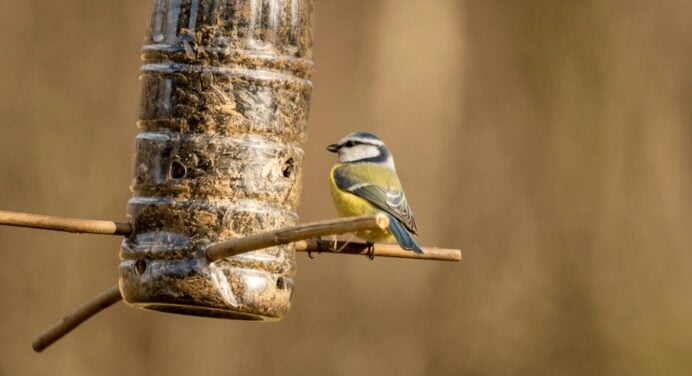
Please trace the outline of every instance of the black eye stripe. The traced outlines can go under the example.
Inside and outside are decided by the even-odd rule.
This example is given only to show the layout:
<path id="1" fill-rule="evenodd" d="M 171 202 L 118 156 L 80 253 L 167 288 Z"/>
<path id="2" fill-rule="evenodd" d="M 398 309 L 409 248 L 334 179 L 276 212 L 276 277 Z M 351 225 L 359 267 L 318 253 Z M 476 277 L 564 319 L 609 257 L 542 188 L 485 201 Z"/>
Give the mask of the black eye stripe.
<path id="1" fill-rule="evenodd" d="M 359 145 L 367 145 L 374 146 L 379 148 L 383 146 L 385 146 L 384 145 L 372 142 L 363 141 L 359 140 L 349 140 L 340 145 L 342 146 L 340 147 L 351 147 Z"/>

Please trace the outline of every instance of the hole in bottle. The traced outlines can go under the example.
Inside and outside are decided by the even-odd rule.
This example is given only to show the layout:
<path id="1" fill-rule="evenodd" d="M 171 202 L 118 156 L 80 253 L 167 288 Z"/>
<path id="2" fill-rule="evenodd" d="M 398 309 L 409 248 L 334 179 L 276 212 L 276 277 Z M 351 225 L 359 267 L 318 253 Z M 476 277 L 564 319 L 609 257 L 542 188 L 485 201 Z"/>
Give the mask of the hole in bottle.
<path id="1" fill-rule="evenodd" d="M 284 164 L 284 166 L 282 170 L 283 175 L 286 179 L 291 177 L 293 173 L 295 168 L 294 164 L 294 160 L 291 156 Z"/>
<path id="2" fill-rule="evenodd" d="M 135 268 L 137 272 L 139 275 L 143 274 L 146 270 L 146 261 L 142 259 L 140 259 L 135 262 Z"/>
<path id="3" fill-rule="evenodd" d="M 276 282 L 276 285 L 278 289 L 284 289 L 285 286 L 285 282 L 284 277 L 279 277 Z"/>
<path id="4" fill-rule="evenodd" d="M 186 168 L 183 164 L 178 161 L 173 161 L 171 164 L 170 170 L 171 176 L 174 179 L 183 179 L 186 175 Z"/>

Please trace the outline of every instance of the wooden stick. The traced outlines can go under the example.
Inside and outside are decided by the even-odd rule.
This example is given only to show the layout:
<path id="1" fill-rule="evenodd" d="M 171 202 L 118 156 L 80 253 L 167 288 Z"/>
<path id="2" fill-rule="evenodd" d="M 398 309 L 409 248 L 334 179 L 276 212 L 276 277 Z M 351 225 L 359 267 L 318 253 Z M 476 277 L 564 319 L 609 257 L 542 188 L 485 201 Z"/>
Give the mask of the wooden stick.
<path id="1" fill-rule="evenodd" d="M 79 307 L 73 312 L 64 317 L 61 321 L 47 331 L 32 343 L 33 350 L 39 353 L 64 336 L 94 315 L 120 301 L 122 297 L 117 285 L 115 285 Z"/>
<path id="2" fill-rule="evenodd" d="M 329 253 L 342 254 L 361 255 L 383 257 L 408 258 L 412 259 L 461 262 L 462 256 L 461 250 L 455 249 L 448 249 L 433 247 L 422 247 L 424 254 L 419 254 L 411 251 L 405 250 L 395 244 L 387 244 L 377 243 L 371 246 L 374 248 L 370 251 L 368 243 L 337 241 L 335 246 L 332 242 L 326 240 L 320 241 L 316 239 L 309 239 L 295 242 L 296 251 L 300 252 L 315 253 Z"/>
<path id="3" fill-rule="evenodd" d="M 0 211 L 0 225 L 14 226 L 77 233 L 84 233 L 128 236 L 132 230 L 130 224 L 125 222 L 117 222 L 101 220 L 77 219 L 16 212 L 4 211 Z"/>
<path id="4" fill-rule="evenodd" d="M 310 223 L 262 233 L 242 238 L 232 239 L 209 246 L 206 250 L 207 259 L 214 261 L 246 252 L 263 248 L 295 242 L 297 252 L 320 252 L 406 258 L 425 260 L 452 261 L 460 262 L 462 257 L 460 250 L 431 247 L 423 248 L 424 253 L 420 254 L 405 250 L 395 244 L 379 244 L 373 245 L 372 252 L 366 243 L 338 241 L 335 249 L 324 245 L 330 242 L 313 239 L 321 236 L 366 230 L 379 230 L 387 228 L 389 223 L 387 216 L 381 214 L 376 216 L 351 217 Z"/>
<path id="5" fill-rule="evenodd" d="M 291 243 L 296 241 L 328 235 L 367 230 L 383 230 L 389 226 L 389 218 L 382 213 L 375 216 L 368 216 L 352 217 L 315 222 L 276 230 L 240 238 L 232 239 L 209 246 L 205 251 L 208 260 L 213 261 L 250 251 L 283 244 Z"/>
<path id="6" fill-rule="evenodd" d="M 300 252 L 322 252 L 344 254 L 354 254 L 419 259 L 426 260 L 461 261 L 461 250 L 423 247 L 424 254 L 417 254 L 411 251 L 405 251 L 396 245 L 386 244 L 375 244 L 371 254 L 368 244 L 338 241 L 335 249 L 342 249 L 338 252 L 324 245 L 328 241 L 319 241 L 315 238 L 322 236 L 367 230 L 382 230 L 387 228 L 389 224 L 389 218 L 385 215 L 380 214 L 375 216 L 351 217 L 310 223 L 229 240 L 209 246 L 205 251 L 208 260 L 213 261 L 250 251 L 283 244 L 296 242 L 296 250 Z M 33 344 L 34 351 L 40 352 L 67 334 L 92 316 L 123 299 L 117 285 L 107 290 L 78 308 L 36 340 Z"/>

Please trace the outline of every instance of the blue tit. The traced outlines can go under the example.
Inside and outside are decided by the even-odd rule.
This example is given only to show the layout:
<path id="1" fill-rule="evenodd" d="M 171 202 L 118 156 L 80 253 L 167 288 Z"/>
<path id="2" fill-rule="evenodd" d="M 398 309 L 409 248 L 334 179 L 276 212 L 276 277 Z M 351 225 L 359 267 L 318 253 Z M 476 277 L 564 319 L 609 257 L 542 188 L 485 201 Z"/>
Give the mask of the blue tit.
<path id="1" fill-rule="evenodd" d="M 338 153 L 339 159 L 330 172 L 330 187 L 334 203 L 338 213 L 341 217 L 368 215 L 383 213 L 389 216 L 390 223 L 387 231 L 366 231 L 355 234 L 366 240 L 376 242 L 396 242 L 404 249 L 420 253 L 424 253 L 412 235 L 417 235 L 417 229 L 411 209 L 408 204 L 396 171 L 392 155 L 383 142 L 373 134 L 359 131 L 351 133 L 338 142 L 327 147 L 328 151 Z"/>

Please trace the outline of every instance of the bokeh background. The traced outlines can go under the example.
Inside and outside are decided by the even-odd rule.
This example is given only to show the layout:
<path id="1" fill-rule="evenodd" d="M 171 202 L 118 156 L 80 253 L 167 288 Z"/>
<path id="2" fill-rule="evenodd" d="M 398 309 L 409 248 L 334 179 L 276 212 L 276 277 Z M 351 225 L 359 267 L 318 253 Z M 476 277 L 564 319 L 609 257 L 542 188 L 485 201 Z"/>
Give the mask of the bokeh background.
<path id="1" fill-rule="evenodd" d="M 40 356 L 29 347 L 34 337 L 79 304 L 116 281 L 120 239 L 0 227 L 0 375 L 244 374 L 517 375 L 692 375 L 692 238 L 690 209 L 692 202 L 692 3 L 688 1 L 584 1 L 324 0 L 317 3 L 314 91 L 301 218 L 305 221 L 334 217 L 325 177 L 334 159 L 323 147 L 355 128 L 375 132 L 390 145 L 419 224 L 422 244 L 463 248 L 464 260 L 459 264 L 323 255 L 312 261 L 300 254 L 293 307 L 284 321 L 268 324 L 206 319 L 140 311 L 121 304 L 98 315 Z M 150 1 L 127 0 L 4 1 L 0 2 L 0 199 L 1 209 L 90 218 L 124 219 L 139 94 L 139 57 Z"/>

